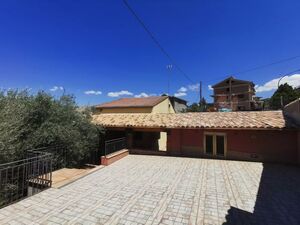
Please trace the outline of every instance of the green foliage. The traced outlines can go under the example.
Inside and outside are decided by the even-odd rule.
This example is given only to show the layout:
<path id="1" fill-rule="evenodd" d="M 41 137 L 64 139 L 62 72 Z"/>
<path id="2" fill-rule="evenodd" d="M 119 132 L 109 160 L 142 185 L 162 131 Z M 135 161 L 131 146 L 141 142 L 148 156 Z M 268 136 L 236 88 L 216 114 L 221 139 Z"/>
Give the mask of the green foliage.
<path id="1" fill-rule="evenodd" d="M 266 99 L 262 99 L 263 103 L 263 109 L 265 110 L 269 110 L 271 108 L 270 105 L 270 98 L 264 98 Z"/>
<path id="2" fill-rule="evenodd" d="M 67 161 L 69 166 L 75 166 L 80 165 L 85 158 L 98 148 L 100 134 L 103 132 L 103 129 L 91 123 L 91 117 L 89 111 L 80 112 L 77 107 L 73 96 L 68 95 L 64 95 L 57 100 L 44 92 L 40 92 L 35 95 L 31 95 L 26 91 L 8 91 L 7 93 L 3 92 L 0 93 L 0 163 L 20 159 L 24 157 L 25 150 L 50 146 L 60 146 L 66 150 L 67 154 Z"/>
<path id="3" fill-rule="evenodd" d="M 186 112 L 200 112 L 200 108 L 199 104 L 195 103 L 194 103 L 190 105 L 189 105 L 186 110 Z"/>
<path id="4" fill-rule="evenodd" d="M 194 103 L 192 104 L 187 107 L 186 112 L 205 112 L 207 108 L 207 104 L 205 98 L 203 98 L 200 100 L 200 104 Z"/>
<path id="5" fill-rule="evenodd" d="M 270 99 L 268 103 L 270 108 L 275 110 L 280 109 L 281 109 L 281 99 L 282 97 L 283 105 L 283 106 L 295 100 L 300 97 L 300 95 L 299 91 L 295 89 L 291 86 L 286 83 L 279 86 L 279 87 Z"/>

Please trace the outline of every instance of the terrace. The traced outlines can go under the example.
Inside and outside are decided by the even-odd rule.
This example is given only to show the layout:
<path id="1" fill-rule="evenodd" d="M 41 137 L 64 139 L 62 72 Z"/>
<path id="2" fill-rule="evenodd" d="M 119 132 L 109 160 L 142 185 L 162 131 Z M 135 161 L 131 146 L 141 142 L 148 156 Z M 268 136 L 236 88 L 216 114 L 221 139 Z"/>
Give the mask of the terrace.
<path id="1" fill-rule="evenodd" d="M 185 158 L 181 157 L 171 157 L 131 155 L 61 188 L 51 188 L 47 190 L 0 210 L 0 224 L 7 224 L 146 224 L 300 224 L 300 203 L 300 175 L 298 167 L 250 162 L 242 162 L 226 160 Z"/>

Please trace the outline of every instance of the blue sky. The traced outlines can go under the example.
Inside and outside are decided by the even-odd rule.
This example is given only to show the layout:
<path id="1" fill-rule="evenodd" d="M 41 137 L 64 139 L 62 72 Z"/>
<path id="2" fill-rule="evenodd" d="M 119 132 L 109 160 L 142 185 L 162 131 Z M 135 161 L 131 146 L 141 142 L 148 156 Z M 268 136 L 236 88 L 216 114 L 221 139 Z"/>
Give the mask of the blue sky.
<path id="1" fill-rule="evenodd" d="M 74 93 L 80 105 L 99 103 L 121 97 L 139 95 L 143 93 L 150 95 L 166 93 L 168 89 L 168 71 L 166 67 L 169 62 L 130 13 L 121 0 L 69 1 L 10 1 L 0 2 L 0 88 L 31 88 L 32 92 L 42 89 L 57 96 L 62 93 L 62 87 L 69 93 Z M 164 47 L 194 82 L 189 81 L 173 67 L 170 86 L 171 94 L 177 93 L 190 102 L 198 101 L 197 83 L 203 80 L 203 94 L 211 102 L 209 86 L 232 74 L 237 78 L 252 80 L 260 87 L 258 96 L 268 97 L 273 93 L 276 80 L 281 75 L 300 68 L 300 57 L 283 63 L 247 73 L 238 73 L 251 68 L 294 56 L 300 55 L 300 0 L 248 0 L 207 0 L 203 1 L 163 0 L 144 1 L 127 0 Z M 300 75 L 294 75 L 285 79 L 293 85 L 300 85 Z"/>

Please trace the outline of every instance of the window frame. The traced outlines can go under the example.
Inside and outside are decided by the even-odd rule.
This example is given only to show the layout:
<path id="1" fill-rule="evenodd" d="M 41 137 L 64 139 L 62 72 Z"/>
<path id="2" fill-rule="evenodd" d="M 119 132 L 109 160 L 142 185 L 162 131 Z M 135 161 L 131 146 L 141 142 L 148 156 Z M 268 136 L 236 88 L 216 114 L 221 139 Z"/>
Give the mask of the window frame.
<path id="1" fill-rule="evenodd" d="M 223 132 L 204 132 L 203 137 L 204 153 L 206 156 L 210 156 L 217 157 L 226 158 L 227 154 L 227 134 Z M 220 155 L 217 154 L 217 136 L 223 136 L 224 138 L 224 156 Z M 206 152 L 206 135 L 210 135 L 213 136 L 213 154 L 210 154 Z"/>

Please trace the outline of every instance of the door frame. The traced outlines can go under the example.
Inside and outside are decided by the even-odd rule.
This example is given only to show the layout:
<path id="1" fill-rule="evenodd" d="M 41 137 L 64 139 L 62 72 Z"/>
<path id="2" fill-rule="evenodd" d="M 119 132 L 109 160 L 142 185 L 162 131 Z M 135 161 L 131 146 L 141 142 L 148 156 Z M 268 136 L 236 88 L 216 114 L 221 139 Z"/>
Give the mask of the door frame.
<path id="1" fill-rule="evenodd" d="M 227 152 L 227 134 L 222 132 L 207 132 L 205 131 L 203 135 L 203 141 L 204 147 L 203 145 L 204 153 L 206 156 L 217 157 L 226 158 Z M 218 155 L 217 154 L 217 140 L 216 136 L 223 136 L 224 138 L 224 156 Z M 206 153 L 206 135 L 210 135 L 213 136 L 213 154 L 210 154 Z"/>

